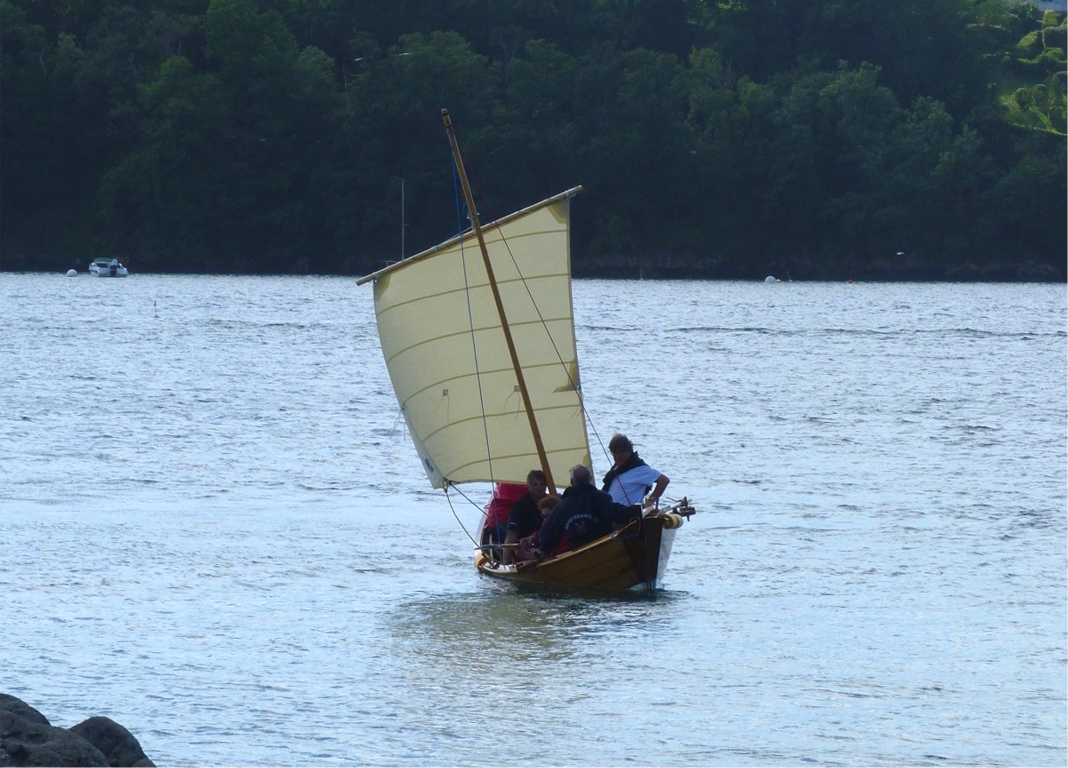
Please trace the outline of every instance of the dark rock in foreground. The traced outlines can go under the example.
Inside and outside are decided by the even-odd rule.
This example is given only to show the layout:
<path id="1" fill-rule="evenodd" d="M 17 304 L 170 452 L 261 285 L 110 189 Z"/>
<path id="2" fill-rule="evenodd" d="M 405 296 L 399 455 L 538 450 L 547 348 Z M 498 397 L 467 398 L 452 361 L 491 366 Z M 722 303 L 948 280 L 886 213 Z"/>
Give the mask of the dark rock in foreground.
<path id="1" fill-rule="evenodd" d="M 52 726 L 44 715 L 16 697 L 0 693 L 0 766 L 54 766 L 151 767 L 155 764 L 146 757 L 137 739 L 122 726 L 106 717 L 92 717 L 68 729 Z"/>
<path id="2" fill-rule="evenodd" d="M 94 716 L 70 728 L 69 732 L 84 739 L 103 753 L 109 766 L 142 768 L 155 766 L 144 753 L 137 739 L 123 726 L 104 716 Z"/>

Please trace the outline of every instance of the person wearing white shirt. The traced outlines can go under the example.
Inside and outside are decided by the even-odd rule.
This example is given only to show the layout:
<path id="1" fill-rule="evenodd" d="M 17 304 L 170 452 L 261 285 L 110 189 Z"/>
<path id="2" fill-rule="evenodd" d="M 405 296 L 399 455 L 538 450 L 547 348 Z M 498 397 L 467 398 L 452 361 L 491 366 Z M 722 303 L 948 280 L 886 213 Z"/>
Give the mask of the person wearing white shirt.
<path id="1" fill-rule="evenodd" d="M 607 491 L 615 502 L 621 504 L 640 504 L 645 499 L 644 506 L 648 507 L 656 505 L 670 480 L 667 476 L 647 464 L 634 450 L 632 442 L 625 435 L 617 433 L 610 439 L 609 448 L 615 464 L 604 477 L 602 490 Z"/>

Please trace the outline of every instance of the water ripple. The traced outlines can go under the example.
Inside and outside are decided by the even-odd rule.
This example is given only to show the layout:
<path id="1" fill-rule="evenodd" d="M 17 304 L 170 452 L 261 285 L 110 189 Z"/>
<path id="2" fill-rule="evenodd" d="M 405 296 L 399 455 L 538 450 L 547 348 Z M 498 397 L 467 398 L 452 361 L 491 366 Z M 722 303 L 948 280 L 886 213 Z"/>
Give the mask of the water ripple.
<path id="1" fill-rule="evenodd" d="M 387 764 L 637 764 L 641 765 L 906 764 L 1063 765 L 1066 761 L 1066 374 L 1064 286 L 777 284 L 581 281 L 574 287 L 584 394 L 594 422 L 595 471 L 608 469 L 597 440 L 622 430 L 700 511 L 679 533 L 664 592 L 625 599 L 521 592 L 479 579 L 471 567 L 470 544 L 439 493 L 428 487 L 399 415 L 377 346 L 370 295 L 343 279 L 132 276 L 124 282 L 0 273 L 0 369 L 0 518 L 5 692 L 22 697 L 61 726 L 101 713 L 126 725 L 160 765 Z M 478 514 L 454 494 L 457 515 L 470 530 Z M 485 488 L 464 489 L 479 504 Z"/>

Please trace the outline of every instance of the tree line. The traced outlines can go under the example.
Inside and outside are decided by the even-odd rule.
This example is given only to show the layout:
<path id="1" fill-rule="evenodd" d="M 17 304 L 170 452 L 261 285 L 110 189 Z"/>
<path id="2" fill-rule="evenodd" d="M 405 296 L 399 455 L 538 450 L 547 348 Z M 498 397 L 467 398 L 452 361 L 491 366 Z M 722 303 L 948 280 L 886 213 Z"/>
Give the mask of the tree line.
<path id="1" fill-rule="evenodd" d="M 94 255 L 119 256 L 135 271 L 361 274 L 453 235 L 462 223 L 439 109 L 450 109 L 473 176 L 484 222 L 580 183 L 586 189 L 573 205 L 573 269 L 580 275 L 832 279 L 1066 279 L 1065 20 L 1014 0 L 575 0 L 70 0 L 0 0 L 0 269 L 82 269 Z"/>

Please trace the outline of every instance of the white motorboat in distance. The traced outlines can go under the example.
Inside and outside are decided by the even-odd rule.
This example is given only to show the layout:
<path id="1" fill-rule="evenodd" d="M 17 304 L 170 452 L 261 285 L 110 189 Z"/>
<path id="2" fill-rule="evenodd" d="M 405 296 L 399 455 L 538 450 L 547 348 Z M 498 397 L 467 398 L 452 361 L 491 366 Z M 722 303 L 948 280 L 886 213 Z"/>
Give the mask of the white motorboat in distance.
<path id="1" fill-rule="evenodd" d="M 90 275 L 101 277 L 128 277 L 128 270 L 117 259 L 111 258 L 96 258 L 91 263 L 88 270 Z"/>

